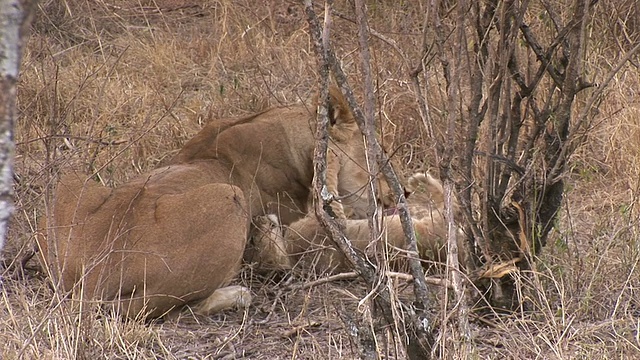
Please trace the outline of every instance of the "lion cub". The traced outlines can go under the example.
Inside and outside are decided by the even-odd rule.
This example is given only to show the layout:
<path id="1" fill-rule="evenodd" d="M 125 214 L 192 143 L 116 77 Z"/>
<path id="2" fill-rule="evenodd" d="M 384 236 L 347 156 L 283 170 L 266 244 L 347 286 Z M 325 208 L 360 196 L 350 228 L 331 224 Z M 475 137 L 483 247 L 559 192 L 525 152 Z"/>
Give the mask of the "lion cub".
<path id="1" fill-rule="evenodd" d="M 277 247 L 280 258 L 285 251 L 289 256 L 290 262 L 286 268 L 292 268 L 299 263 L 319 274 L 349 271 L 350 265 L 339 249 L 335 247 L 313 213 L 309 213 L 306 217 L 282 229 L 275 221 L 261 221 L 261 231 L 253 240 L 257 249 L 267 249 L 254 252 L 248 260 L 261 262 L 260 266 L 269 266 L 269 258 L 274 256 L 273 249 Z M 409 178 L 407 189 L 411 194 L 408 200 L 408 205 L 417 237 L 419 254 L 425 268 L 435 270 L 438 264 L 446 263 L 447 235 L 447 225 L 444 215 L 444 191 L 441 182 L 427 173 L 417 173 Z M 372 243 L 367 219 L 350 219 L 346 221 L 346 235 L 355 249 L 370 255 L 385 244 L 390 264 L 395 268 L 401 268 L 406 247 L 404 234 L 398 214 L 380 216 L 381 237 Z M 459 228 L 458 240 L 462 255 L 462 235 Z M 454 200 L 454 211 L 458 212 L 458 204 Z"/>

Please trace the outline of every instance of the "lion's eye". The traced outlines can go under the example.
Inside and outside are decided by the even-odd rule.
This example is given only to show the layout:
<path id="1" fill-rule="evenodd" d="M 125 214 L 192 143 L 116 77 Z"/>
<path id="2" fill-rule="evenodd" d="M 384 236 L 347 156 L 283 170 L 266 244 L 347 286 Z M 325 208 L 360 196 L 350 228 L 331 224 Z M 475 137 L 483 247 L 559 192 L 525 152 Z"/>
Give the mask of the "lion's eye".
<path id="1" fill-rule="evenodd" d="M 409 198 L 409 197 L 412 193 L 413 192 L 408 191 L 405 187 L 404 192 L 405 198 Z"/>

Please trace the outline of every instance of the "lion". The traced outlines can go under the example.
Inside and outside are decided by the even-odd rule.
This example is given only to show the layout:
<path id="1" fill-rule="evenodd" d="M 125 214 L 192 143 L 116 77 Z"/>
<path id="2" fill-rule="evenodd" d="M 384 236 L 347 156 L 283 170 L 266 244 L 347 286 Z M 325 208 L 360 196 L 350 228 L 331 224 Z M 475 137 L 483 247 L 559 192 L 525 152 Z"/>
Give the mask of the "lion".
<path id="1" fill-rule="evenodd" d="M 369 206 L 369 192 L 367 188 L 371 180 L 375 181 L 378 185 L 378 192 L 375 197 L 378 205 L 385 209 L 395 208 L 395 199 L 391 189 L 381 173 L 373 174 L 366 170 L 367 156 L 367 150 L 363 137 L 355 136 L 361 141 L 354 141 L 342 148 L 343 154 L 338 175 L 338 198 L 342 207 L 345 217 L 349 219 L 366 219 Z M 291 269 L 293 265 L 290 254 L 288 253 L 279 219 L 275 214 L 266 214 L 268 215 L 255 217 L 244 257 L 245 262 L 255 265 L 254 270 L 262 272 Z M 389 164 L 398 172 L 400 165 L 397 159 L 393 158 Z M 401 176 L 399 176 L 400 183 L 408 196 L 408 191 L 405 187 L 406 180 Z M 313 211 L 311 205 L 309 211 Z"/>
<path id="2" fill-rule="evenodd" d="M 378 193 L 375 195 L 378 204 L 386 208 L 391 208 L 395 207 L 395 198 L 392 191 L 381 172 L 369 176 L 370 171 L 362 168 L 363 164 L 367 164 L 367 149 L 365 143 L 365 139 L 361 137 L 362 141 L 352 142 L 349 148 L 345 150 L 345 155 L 340 166 L 340 171 L 338 175 L 338 194 L 341 199 L 341 203 L 346 217 L 350 219 L 365 219 L 368 217 L 369 203 L 369 194 L 368 187 L 370 179 L 376 180 Z M 398 176 L 401 185 L 405 191 L 405 195 L 409 195 L 405 186 L 407 182 L 400 171 L 401 166 L 399 158 L 394 157 L 390 159 L 390 164 L 394 171 Z M 362 178 L 362 175 L 368 176 L 370 178 Z M 352 173 L 358 175 L 353 177 Z M 386 152 L 384 147 L 381 149 Z"/>
<path id="3" fill-rule="evenodd" d="M 105 188 L 83 174 L 71 173 L 61 177 L 55 190 L 51 212 L 36 235 L 42 264 L 65 291 L 80 290 L 83 299 L 95 299 L 112 306 L 118 313 L 130 318 L 160 317 L 179 310 L 185 305 L 193 305 L 197 312 L 207 314 L 219 309 L 220 296 L 226 304 L 247 303 L 247 290 L 243 288 L 219 294 L 238 273 L 253 218 L 273 213 L 281 224 L 290 224 L 307 213 L 313 172 L 316 114 L 303 104 L 271 108 L 247 117 L 210 122 L 178 152 L 169 164 L 141 175 L 115 188 Z M 330 90 L 329 124 L 330 148 L 328 156 L 327 187 L 333 194 L 354 190 L 341 185 L 341 178 L 369 179 L 365 164 L 344 166 L 354 158 L 347 158 L 350 149 L 357 149 L 361 140 L 354 118 L 339 90 L 333 86 Z M 337 201 L 332 204 L 338 217 L 344 217 L 341 204 Z M 353 201 L 368 201 L 366 196 Z"/>
<path id="4" fill-rule="evenodd" d="M 274 245 L 290 256 L 289 268 L 300 262 L 305 269 L 311 269 L 317 274 L 336 273 L 349 271 L 351 267 L 341 251 L 334 246 L 325 230 L 319 223 L 314 214 L 312 213 L 288 226 L 281 227 L 273 218 L 267 218 L 260 224 L 263 226 L 261 236 L 254 240 L 266 251 L 272 251 Z M 425 267 L 433 272 L 439 264 L 446 263 L 447 247 L 447 223 L 444 216 L 444 191 L 441 182 L 427 173 L 416 173 L 409 178 L 407 188 L 410 195 L 407 201 L 418 243 L 417 244 L 419 255 Z M 391 251 L 390 259 L 391 266 L 397 269 L 403 266 L 402 258 L 406 248 L 405 237 L 398 213 L 381 216 L 382 241 Z M 375 247 L 371 240 L 368 219 L 348 219 L 345 234 L 355 249 L 370 255 Z M 457 227 L 461 264 L 465 261 L 465 255 L 463 250 L 461 229 Z M 459 211 L 457 202 L 453 201 L 454 213 Z"/>

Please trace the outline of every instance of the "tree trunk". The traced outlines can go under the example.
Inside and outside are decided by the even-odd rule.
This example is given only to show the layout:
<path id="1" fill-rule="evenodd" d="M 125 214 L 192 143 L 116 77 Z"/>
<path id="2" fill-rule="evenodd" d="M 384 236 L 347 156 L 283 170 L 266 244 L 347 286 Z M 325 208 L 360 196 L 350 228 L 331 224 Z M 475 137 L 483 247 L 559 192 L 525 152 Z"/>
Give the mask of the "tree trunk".
<path id="1" fill-rule="evenodd" d="M 16 88 L 23 46 L 26 38 L 29 16 L 31 12 L 32 4 L 26 0 L 0 0 L 0 258 L 6 242 L 8 223 L 13 212 L 13 163 L 15 147 L 13 136 L 13 132 L 16 113 Z M 1 286 L 3 269 L 0 263 L 0 284 Z"/>

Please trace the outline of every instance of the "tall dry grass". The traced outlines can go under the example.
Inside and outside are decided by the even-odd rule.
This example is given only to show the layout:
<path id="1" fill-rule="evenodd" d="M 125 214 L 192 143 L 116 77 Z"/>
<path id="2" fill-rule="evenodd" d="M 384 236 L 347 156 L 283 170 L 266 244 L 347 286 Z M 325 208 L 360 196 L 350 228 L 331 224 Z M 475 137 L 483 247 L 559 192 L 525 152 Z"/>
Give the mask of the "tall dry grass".
<path id="1" fill-rule="evenodd" d="M 336 314 L 360 315 L 357 302 L 367 293 L 358 282 L 332 283 L 306 289 L 296 287 L 305 277 L 261 277 L 246 268 L 238 281 L 252 288 L 257 302 L 245 313 L 227 313 L 208 318 L 185 317 L 175 322 L 145 324 L 119 321 L 93 304 L 63 300 L 63 294 L 52 289 L 34 260 L 21 264 L 33 247 L 32 234 L 48 206 L 47 194 L 58 173 L 74 168 L 95 172 L 104 185 L 114 186 L 137 174 L 148 170 L 176 151 L 208 118 L 242 115 L 271 105 L 307 100 L 315 83 L 315 64 L 301 7 L 294 1 L 209 0 L 117 1 L 41 1 L 24 57 L 18 95 L 20 115 L 17 123 L 16 196 L 17 209 L 4 259 L 9 268 L 0 298 L 0 359 L 170 358 L 354 358 L 357 345 Z M 438 341 L 445 358 L 577 359 L 606 358 L 636 358 L 640 356 L 640 233 L 638 199 L 640 192 L 640 71 L 635 64 L 617 75 L 584 142 L 571 159 L 564 209 L 532 275 L 521 278 L 521 290 L 532 307 L 530 312 L 508 316 L 473 319 L 473 341 L 469 349 L 445 335 Z M 422 127 L 407 77 L 410 66 L 384 40 L 371 39 L 378 116 L 404 160 L 406 172 L 432 167 L 433 146 Z M 603 76 L 629 42 L 638 41 L 640 14 L 634 1 L 618 2 L 600 3 L 601 18 L 594 21 L 587 66 L 589 77 Z M 422 17 L 428 2 L 369 1 L 371 27 L 395 40 L 410 59 L 416 59 L 420 52 Z M 353 16 L 347 1 L 335 5 L 344 18 L 335 17 L 333 44 L 354 84 L 359 84 L 359 62 Z M 432 85 L 428 97 L 432 111 L 442 111 L 446 96 L 436 74 L 427 74 Z M 434 311 L 442 318 L 448 314 L 436 301 L 448 295 L 434 288 Z M 393 343 L 381 345 L 389 357 L 403 357 Z"/>

